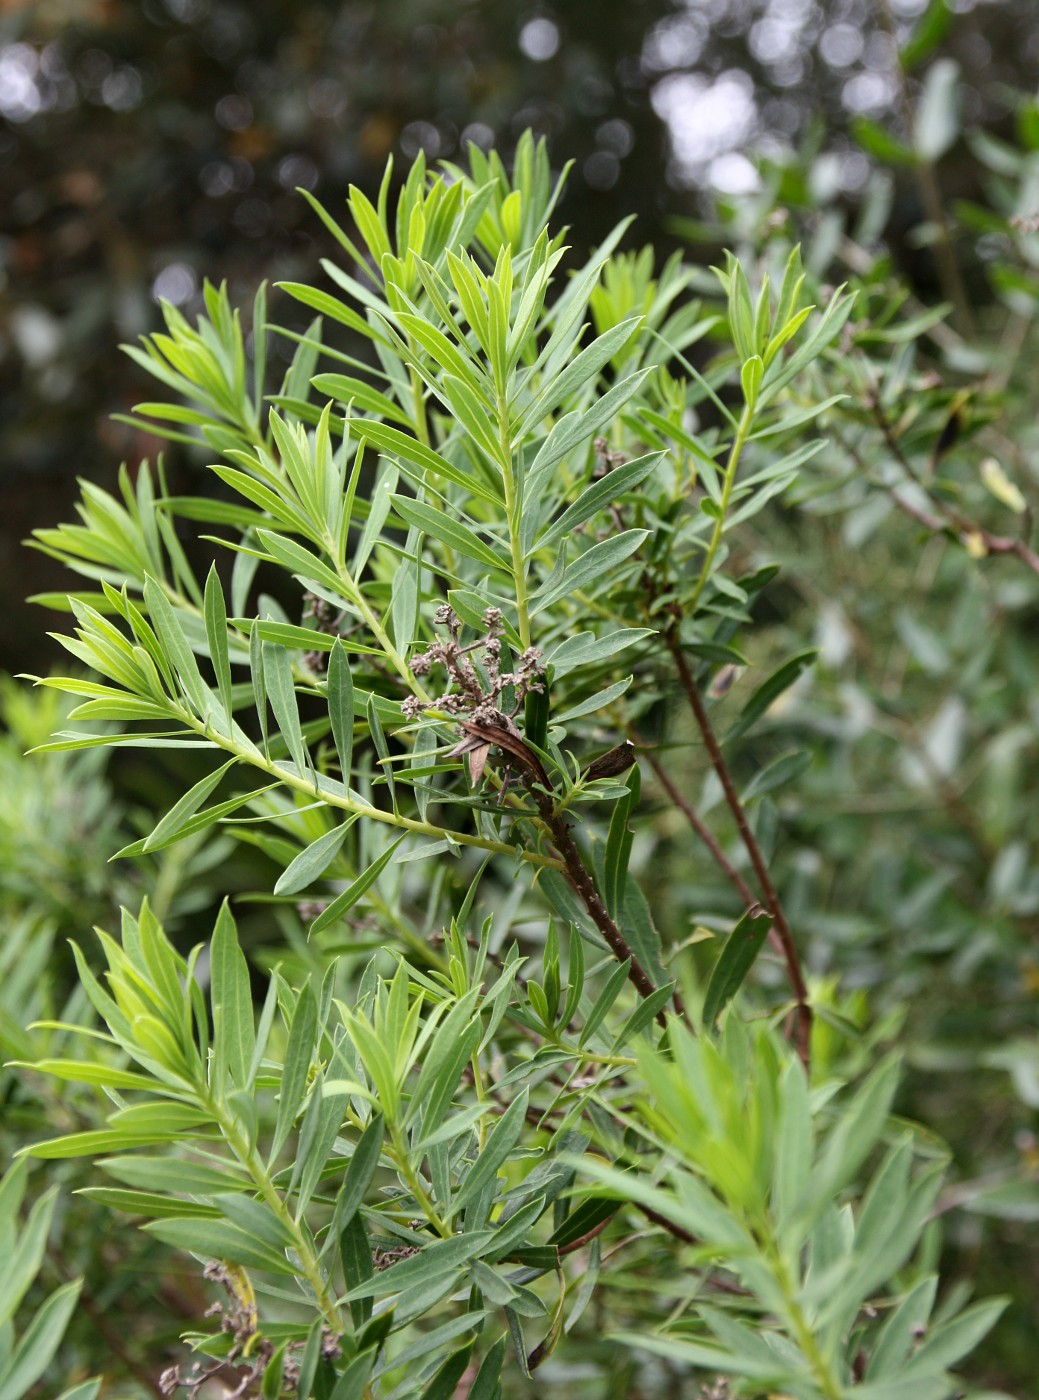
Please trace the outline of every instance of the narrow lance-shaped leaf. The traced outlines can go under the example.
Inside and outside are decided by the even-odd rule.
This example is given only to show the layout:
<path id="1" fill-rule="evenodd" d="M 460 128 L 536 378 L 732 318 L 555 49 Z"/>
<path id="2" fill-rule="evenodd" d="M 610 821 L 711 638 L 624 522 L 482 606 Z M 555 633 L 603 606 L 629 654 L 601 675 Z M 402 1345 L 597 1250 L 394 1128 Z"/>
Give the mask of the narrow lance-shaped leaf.
<path id="1" fill-rule="evenodd" d="M 198 810 L 219 784 L 227 772 L 237 763 L 238 759 L 232 759 L 204 777 L 182 796 L 145 839 L 141 845 L 141 851 L 148 852 L 170 844 L 178 835 L 187 833 L 184 829 Z"/>
<path id="2" fill-rule="evenodd" d="M 661 452 L 652 452 L 617 467 L 589 485 L 573 503 L 542 534 L 535 547 L 539 549 L 562 538 L 619 498 L 624 492 L 633 490 L 648 477 L 665 454 Z"/>
<path id="3" fill-rule="evenodd" d="M 402 836 L 385 851 L 341 894 L 321 913 L 311 926 L 309 931 L 311 935 L 316 934 L 337 921 L 341 917 L 363 896 L 375 881 L 392 858 L 405 836 Z"/>
<path id="4" fill-rule="evenodd" d="M 77 1280 L 54 1291 L 41 1306 L 9 1355 L 0 1374 L 0 1400 L 21 1400 L 45 1371 L 58 1348 L 74 1312 L 82 1284 Z"/>
<path id="5" fill-rule="evenodd" d="M 704 1025 L 709 1028 L 713 1027 L 721 1011 L 738 990 L 754 963 L 763 945 L 772 921 L 768 914 L 756 906 L 743 914 L 727 940 L 710 979 L 704 1003 L 703 1016 Z"/>
<path id="6" fill-rule="evenodd" d="M 279 1095 L 277 1118 L 269 1158 L 271 1164 L 275 1161 L 288 1136 L 306 1091 L 310 1069 L 315 1051 L 318 1026 L 318 1011 L 316 999 L 308 983 L 300 991 L 293 1014 L 286 1048 Z"/>
<path id="7" fill-rule="evenodd" d="M 467 526 L 440 510 L 411 498 L 395 495 L 392 499 L 393 509 L 407 524 L 417 527 L 428 536 L 448 545 L 452 549 L 478 562 L 498 570 L 509 571 L 509 565 L 505 557 L 486 544 Z"/>
<path id="8" fill-rule="evenodd" d="M 232 681 L 229 662 L 226 609 L 220 581 L 214 563 L 207 577 L 204 596 L 204 615 L 211 660 L 215 671 L 222 709 L 226 718 L 227 733 L 231 733 L 232 719 Z"/>
<path id="9" fill-rule="evenodd" d="M 287 650 L 269 643 L 262 643 L 264 676 L 269 702 L 293 761 L 300 775 L 305 776 L 308 770 L 308 762 L 296 700 L 290 659 Z"/>
<path id="10" fill-rule="evenodd" d="M 226 899 L 218 915 L 211 944 L 211 978 L 214 1031 L 214 1086 L 221 1092 L 225 1092 L 227 1075 L 239 1088 L 246 1085 L 253 1053 L 255 1032 L 248 967 L 238 942 L 236 926 Z"/>
<path id="11" fill-rule="evenodd" d="M 274 889 L 275 895 L 293 895 L 306 888 L 321 876 L 337 855 L 354 819 L 342 823 L 312 842 L 293 859 L 276 882 Z"/>
<path id="12" fill-rule="evenodd" d="M 353 682 L 347 655 L 338 637 L 330 650 L 327 674 L 327 698 L 330 722 L 344 784 L 349 785 L 352 760 L 355 707 Z"/>
<path id="13" fill-rule="evenodd" d="M 388 744 L 376 704 L 374 695 L 370 695 L 367 704 L 367 720 L 380 765 L 384 774 L 394 813 L 398 814 L 398 808 L 392 761 Z"/>
<path id="14" fill-rule="evenodd" d="M 200 717 L 207 718 L 212 705 L 212 698 L 203 681 L 196 662 L 174 611 L 160 584 L 148 576 L 143 587 L 144 599 L 154 628 L 177 674 L 186 697 Z"/>

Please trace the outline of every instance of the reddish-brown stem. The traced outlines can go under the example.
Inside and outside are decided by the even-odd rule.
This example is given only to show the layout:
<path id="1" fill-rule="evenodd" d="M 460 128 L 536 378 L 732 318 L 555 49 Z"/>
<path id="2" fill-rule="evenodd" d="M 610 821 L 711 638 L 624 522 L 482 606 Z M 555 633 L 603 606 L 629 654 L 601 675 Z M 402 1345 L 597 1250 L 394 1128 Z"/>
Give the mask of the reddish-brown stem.
<path id="1" fill-rule="evenodd" d="M 796 1001 L 795 1036 L 798 1053 L 805 1066 L 809 1066 L 812 1014 L 808 992 L 795 943 L 759 844 L 751 829 L 727 764 L 720 748 L 694 676 L 683 653 L 676 629 L 671 627 L 664 636 L 675 663 L 681 684 L 702 736 L 711 763 L 720 781 L 725 798 L 747 852 L 762 892 L 763 900 L 779 939 L 791 986 Z"/>
<path id="2" fill-rule="evenodd" d="M 591 918 L 618 960 L 629 964 L 628 978 L 644 998 L 656 992 L 655 985 L 639 962 L 600 898 L 592 878 L 571 835 L 565 818 L 556 812 L 552 798 L 542 787 L 531 784 L 529 788 L 558 853 L 563 861 L 568 881 L 578 895 Z M 675 1012 L 684 1018 L 686 1014 L 682 999 L 676 988 L 672 998 Z M 662 1009 L 655 1018 L 663 1028 L 668 1024 Z"/>
<path id="3" fill-rule="evenodd" d="M 716 863 L 736 890 L 747 910 L 758 905 L 758 899 L 740 874 L 728 859 L 713 834 L 677 787 L 653 751 L 642 746 L 641 750 L 670 799 L 686 818 L 695 833 L 708 850 Z M 783 952 L 782 943 L 774 927 L 769 931 L 769 939 L 776 951 Z"/>
<path id="4" fill-rule="evenodd" d="M 608 1216 L 579 1238 L 564 1246 L 557 1247 L 557 1252 L 560 1257 L 568 1255 L 577 1251 L 590 1243 L 602 1233 L 613 1220 L 613 1216 Z"/>
<path id="5" fill-rule="evenodd" d="M 478 772 L 482 771 L 487 752 L 492 745 L 498 746 L 514 761 L 562 860 L 566 877 L 609 947 L 620 962 L 628 964 L 628 978 L 643 997 L 650 997 L 658 989 L 640 963 L 601 899 L 563 815 L 557 811 L 549 778 L 540 759 L 507 717 L 498 713 L 478 720 L 464 720 L 459 724 L 465 738 L 451 751 L 454 756 L 469 755 L 471 774 L 475 757 Z M 675 1013 L 685 1018 L 686 1014 L 682 999 L 676 988 L 672 995 Z M 659 1024 L 666 1029 L 667 1019 L 662 1008 L 655 1016 Z"/>

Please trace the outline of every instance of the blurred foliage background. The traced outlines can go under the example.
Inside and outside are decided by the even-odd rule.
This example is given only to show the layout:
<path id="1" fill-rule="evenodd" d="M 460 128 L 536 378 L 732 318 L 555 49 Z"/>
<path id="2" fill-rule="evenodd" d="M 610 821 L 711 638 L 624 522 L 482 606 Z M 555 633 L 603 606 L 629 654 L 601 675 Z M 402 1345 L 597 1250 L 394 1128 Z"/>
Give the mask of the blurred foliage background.
<path id="1" fill-rule="evenodd" d="M 292 0 L 0 0 L 0 671 L 46 670 L 58 658 L 25 594 L 63 587 L 63 570 L 19 543 L 33 529 L 70 516 L 78 475 L 110 488 L 119 463 L 157 455 L 158 441 L 113 417 L 149 395 L 147 381 L 117 346 L 157 327 L 160 295 L 193 316 L 205 277 L 229 282 L 232 302 L 245 303 L 261 280 L 313 279 L 330 243 L 295 187 L 307 188 L 336 212 L 349 182 L 371 190 L 391 152 L 403 174 L 414 155 L 461 160 L 467 140 L 506 151 L 525 127 L 547 137 L 555 163 L 575 162 L 560 214 L 577 249 L 587 248 L 631 210 L 639 217 L 626 245 L 684 249 L 706 265 L 724 245 L 767 243 L 760 222 L 785 203 L 816 248 L 867 210 L 865 245 L 889 246 L 893 260 L 864 292 L 880 297 L 884 277 L 901 272 L 925 305 L 943 299 L 934 247 L 918 235 L 930 213 L 915 169 L 892 165 L 880 200 L 866 122 L 904 133 L 915 85 L 901 80 L 896 52 L 928 7 L 920 0 L 581 0 L 526 8 L 451 0 Z M 841 1015 L 906 1018 L 911 1074 L 903 1108 L 949 1138 L 970 1210 L 949 1212 L 948 1271 L 1016 1300 L 977 1363 L 990 1385 L 1031 1394 L 1036 1359 L 1039 1061 L 1039 827 L 1032 774 L 1039 770 L 1039 580 L 1011 558 L 981 560 L 893 508 L 891 481 L 846 480 L 855 412 L 827 424 L 832 440 L 794 510 L 778 505 L 755 524 L 787 569 L 759 619 L 762 663 L 814 638 L 822 657 L 746 760 L 747 776 L 795 744 L 814 760 L 770 816 L 777 882 L 818 977 L 842 977 Z M 18 756 L 60 720 L 10 691 L 4 697 L 0 834 L 0 909 L 8 931 L 0 1023 L 6 1058 L 20 1054 L 27 1017 L 63 1012 L 62 942 L 160 883 L 171 930 L 208 907 L 227 848 L 179 849 L 183 869 L 104 866 L 176 789 L 152 762 L 25 764 Z M 971 132 L 1026 142 L 1033 162 L 1017 171 L 1037 212 L 1036 134 L 1026 130 L 1039 67 L 1039 20 L 1033 0 L 958 0 L 937 14 L 932 55 L 959 63 L 963 133 L 942 155 L 937 172 L 945 209 L 993 207 L 993 155 Z M 1019 316 L 1005 361 L 972 368 L 998 378 L 1002 418 L 976 453 L 949 457 L 950 491 L 978 494 L 978 458 L 1012 439 L 1016 480 L 1026 498 L 1039 499 L 1039 457 L 1034 408 L 1035 296 L 1016 287 L 1002 300 L 985 265 L 1004 233 L 980 219 L 957 244 L 964 306 L 941 373 L 970 370 L 970 347 L 1003 344 L 1008 312 Z M 122 1290 L 142 1300 L 141 1333 L 123 1357 L 127 1375 L 199 1305 L 128 1244 L 96 1257 L 83 1233 L 71 1258 L 53 1261 L 57 1277 L 88 1273 L 86 1333 Z M 731 895 L 668 815 L 642 856 L 642 873 L 668 884 L 676 927 L 731 917 Z M 4 1078 L 4 1133 L 43 1114 L 72 1114 Z M 203 461 L 175 446 L 165 450 L 174 481 L 198 487 Z M 222 872 L 221 891 L 263 884 L 240 853 Z M 694 752 L 690 782 L 706 815 L 716 797 Z M 276 319 L 291 325 L 292 305 L 275 299 Z M 755 214 L 754 190 L 777 171 Z M 941 395 L 927 421 L 941 431 Z"/>

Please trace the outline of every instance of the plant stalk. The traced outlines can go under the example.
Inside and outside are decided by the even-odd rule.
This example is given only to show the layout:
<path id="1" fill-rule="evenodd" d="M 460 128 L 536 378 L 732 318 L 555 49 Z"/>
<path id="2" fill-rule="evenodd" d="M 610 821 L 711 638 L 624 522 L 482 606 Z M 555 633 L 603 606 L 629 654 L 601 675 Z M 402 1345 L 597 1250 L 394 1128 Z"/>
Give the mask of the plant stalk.
<path id="1" fill-rule="evenodd" d="M 673 625 L 665 634 L 665 640 L 675 662 L 683 690 L 689 702 L 713 767 L 720 781 L 726 801 L 748 854 L 762 893 L 765 906 L 780 942 L 796 1004 L 796 1047 L 803 1064 L 809 1068 L 812 1015 L 808 991 L 795 942 L 759 844 L 751 829 L 692 672 L 682 651 L 676 629 Z"/>

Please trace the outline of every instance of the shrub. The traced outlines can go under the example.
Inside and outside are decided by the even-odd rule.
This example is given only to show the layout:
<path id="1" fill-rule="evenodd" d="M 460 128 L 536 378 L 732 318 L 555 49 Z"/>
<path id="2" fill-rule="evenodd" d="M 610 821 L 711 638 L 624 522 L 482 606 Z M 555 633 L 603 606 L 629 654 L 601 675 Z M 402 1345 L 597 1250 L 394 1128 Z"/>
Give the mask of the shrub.
<path id="1" fill-rule="evenodd" d="M 143 1220 L 149 1237 L 194 1255 L 221 1293 L 213 1327 L 189 1335 L 201 1358 L 167 1371 L 162 1386 L 197 1393 L 211 1374 L 263 1396 L 495 1396 L 533 1373 L 577 1384 L 583 1363 L 659 1392 L 896 1400 L 953 1394 L 953 1370 L 991 1327 L 1004 1304 L 939 1292 L 937 1219 L 946 1153 L 933 1133 L 893 1114 L 902 1015 L 892 998 L 870 1010 L 852 955 L 806 969 L 826 914 L 799 895 L 781 834 L 783 793 L 811 793 L 813 749 L 832 789 L 849 733 L 812 716 L 808 750 L 782 748 L 783 707 L 803 707 L 816 654 L 796 609 L 778 604 L 772 533 L 792 552 L 791 501 L 811 519 L 839 459 L 864 494 L 868 475 L 923 528 L 960 536 L 966 560 L 997 548 L 943 493 L 926 509 L 871 462 L 877 435 L 903 470 L 951 417 L 949 396 L 913 380 L 909 423 L 888 413 L 906 383 L 920 318 L 905 319 L 880 267 L 835 291 L 770 229 L 759 262 L 729 255 L 710 284 L 679 261 L 617 252 L 625 225 L 568 275 L 546 151 L 525 138 L 510 174 L 494 155 L 430 178 L 419 160 L 392 203 L 389 170 L 376 203 L 351 190 L 349 232 L 315 204 L 346 257 L 323 268 L 335 291 L 291 283 L 282 290 L 319 315 L 302 335 L 273 326 L 261 288 L 247 332 L 223 289 L 209 287 L 197 327 L 166 306 L 166 330 L 130 351 L 176 399 L 138 406 L 138 421 L 208 452 L 215 490 L 198 498 L 169 495 L 161 467 L 124 474 L 120 500 L 89 488 L 81 526 L 40 533 L 40 542 L 89 581 L 69 602 L 76 626 L 63 645 L 100 680 L 52 676 L 41 683 L 82 697 L 73 719 L 120 727 L 57 738 L 59 751 L 129 744 L 203 756 L 208 769 L 123 856 L 142 857 L 218 829 L 261 848 L 278 871 L 271 893 L 289 949 L 254 977 L 226 903 L 206 945 L 179 952 L 147 903 L 100 939 L 106 977 L 77 949 L 79 976 L 94 1013 L 73 1057 L 38 1060 L 35 1071 L 93 1087 L 99 1120 L 30 1147 L 39 1158 L 99 1157 L 89 1199 Z M 297 354 L 277 393 L 268 394 L 266 342 L 290 334 Z M 196 530 L 218 550 L 203 584 L 183 538 Z"/>

